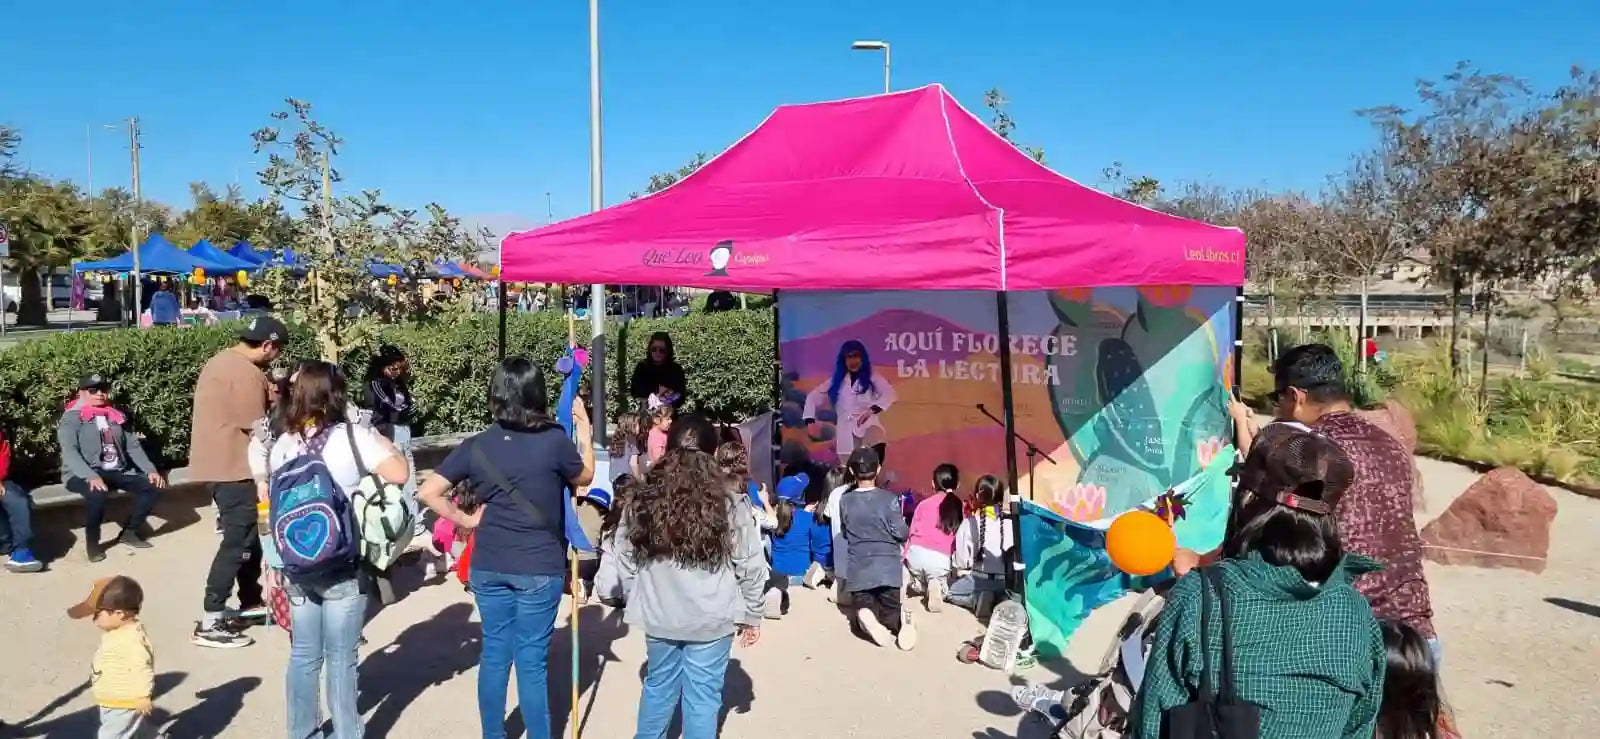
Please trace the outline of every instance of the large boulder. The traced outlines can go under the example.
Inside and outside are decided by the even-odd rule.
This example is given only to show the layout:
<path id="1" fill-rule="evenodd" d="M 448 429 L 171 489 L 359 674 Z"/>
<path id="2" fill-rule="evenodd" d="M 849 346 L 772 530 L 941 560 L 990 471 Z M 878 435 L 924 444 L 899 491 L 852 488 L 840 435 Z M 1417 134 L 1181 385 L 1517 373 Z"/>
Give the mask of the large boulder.
<path id="1" fill-rule="evenodd" d="M 1418 435 L 1414 416 L 1403 404 L 1391 398 L 1386 400 L 1380 407 L 1368 410 L 1356 410 L 1357 415 L 1387 432 L 1395 438 L 1409 454 L 1415 454 L 1418 439 Z M 1422 474 L 1413 459 L 1414 478 L 1413 493 L 1413 505 L 1415 511 L 1426 511 Z"/>
<path id="2" fill-rule="evenodd" d="M 1382 406 L 1374 409 L 1356 411 L 1359 416 L 1393 435 L 1409 453 L 1415 453 L 1418 437 L 1414 415 L 1403 405 L 1394 399 L 1386 399 Z"/>
<path id="3" fill-rule="evenodd" d="M 1550 526 L 1557 512 L 1557 503 L 1546 489 L 1515 468 L 1500 467 L 1483 476 L 1450 505 L 1446 511 L 1422 529 L 1426 557 L 1436 562 L 1494 568 L 1518 568 L 1537 573 L 1545 569 L 1550 541 Z"/>

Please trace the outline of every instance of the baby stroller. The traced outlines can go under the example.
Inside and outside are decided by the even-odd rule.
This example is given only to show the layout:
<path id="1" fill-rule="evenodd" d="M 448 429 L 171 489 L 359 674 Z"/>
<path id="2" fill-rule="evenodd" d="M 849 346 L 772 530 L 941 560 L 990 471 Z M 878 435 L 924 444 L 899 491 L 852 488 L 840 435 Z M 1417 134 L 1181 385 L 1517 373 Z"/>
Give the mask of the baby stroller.
<path id="1" fill-rule="evenodd" d="M 1164 596 L 1151 589 L 1141 594 L 1134 604 L 1103 659 L 1099 670 L 1085 682 L 1067 691 L 1054 691 L 1041 685 L 1019 686 L 1013 690 L 1013 698 L 1022 710 L 1042 715 L 1052 726 L 1051 736 L 1061 739 L 1119 739 L 1130 734 L 1131 708 L 1144 674 L 1145 663 L 1154 631 L 1154 623 L 1165 604 Z"/>

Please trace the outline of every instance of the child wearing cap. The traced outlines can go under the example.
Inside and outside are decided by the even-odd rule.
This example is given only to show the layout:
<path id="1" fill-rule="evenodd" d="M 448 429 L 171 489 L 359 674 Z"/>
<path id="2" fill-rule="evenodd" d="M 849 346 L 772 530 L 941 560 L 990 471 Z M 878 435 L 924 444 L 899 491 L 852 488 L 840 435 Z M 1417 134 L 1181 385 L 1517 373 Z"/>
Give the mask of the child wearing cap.
<path id="1" fill-rule="evenodd" d="M 789 605 L 788 587 L 801 583 L 804 577 L 814 566 L 824 570 L 832 567 L 832 537 L 830 527 L 818 519 L 819 498 L 807 499 L 807 491 L 811 487 L 808 473 L 803 472 L 780 479 L 773 503 L 775 526 L 771 532 L 771 575 L 764 598 L 764 618 L 777 619 L 787 612 Z"/>
<path id="2" fill-rule="evenodd" d="M 84 601 L 68 609 L 68 617 L 75 619 L 91 618 L 102 632 L 101 641 L 93 660 L 92 689 L 100 714 L 98 739 L 152 739 L 161 735 L 151 717 L 154 682 L 154 656 L 150 643 L 139 617 L 143 599 L 142 587 L 132 578 L 120 575 L 97 580 Z"/>
<path id="3" fill-rule="evenodd" d="M 576 602 L 580 605 L 586 603 L 590 595 L 595 592 L 594 588 L 596 575 L 600 567 L 602 535 L 601 531 L 612 503 L 612 494 L 605 489 L 591 486 L 575 499 L 575 509 L 580 527 L 593 549 L 589 551 L 577 551 L 579 581 L 573 591 Z"/>

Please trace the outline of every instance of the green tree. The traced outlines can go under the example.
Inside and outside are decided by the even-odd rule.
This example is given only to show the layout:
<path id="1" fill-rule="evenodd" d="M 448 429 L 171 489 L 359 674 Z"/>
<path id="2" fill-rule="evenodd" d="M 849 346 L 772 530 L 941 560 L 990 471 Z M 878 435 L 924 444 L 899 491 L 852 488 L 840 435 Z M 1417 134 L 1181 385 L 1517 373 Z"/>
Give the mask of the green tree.
<path id="1" fill-rule="evenodd" d="M 1015 122 L 1008 110 L 1010 102 L 999 88 L 992 88 L 984 94 L 984 105 L 990 112 L 990 128 L 998 135 L 1040 163 L 1045 163 L 1045 153 L 1043 149 L 1017 143 L 1012 136 L 1015 129 Z"/>
<path id="2" fill-rule="evenodd" d="M 1162 200 L 1163 189 L 1159 180 L 1148 175 L 1133 177 L 1124 172 L 1122 162 L 1114 162 L 1102 171 L 1102 177 L 1110 191 L 1119 198 L 1149 207 L 1154 207 Z"/>
<path id="3" fill-rule="evenodd" d="M 46 325 L 48 311 L 40 275 L 50 268 L 64 266 L 83 254 L 92 225 L 89 213 L 75 186 L 68 183 L 52 183 L 39 177 L 0 180 L 0 219 L 10 226 L 11 263 L 18 276 L 20 290 L 17 323 L 21 325 Z"/>
<path id="4" fill-rule="evenodd" d="M 1316 255 L 1317 260 L 1338 275 L 1357 282 L 1360 302 L 1356 346 L 1360 372 L 1366 370 L 1366 353 L 1361 350 L 1361 342 L 1367 331 L 1369 289 L 1374 281 L 1401 262 L 1410 246 L 1401 208 L 1414 184 L 1407 171 L 1394 166 L 1392 153 L 1381 148 L 1356 157 L 1343 177 L 1333 182 L 1324 195 Z"/>
<path id="5" fill-rule="evenodd" d="M 636 199 L 644 195 L 649 195 L 664 190 L 684 178 L 695 172 L 709 160 L 708 155 L 702 152 L 698 152 L 689 161 L 675 170 L 651 175 L 643 193 L 633 192 L 628 195 L 629 200 Z"/>
<path id="6" fill-rule="evenodd" d="M 425 219 L 415 210 L 398 208 L 385 203 L 377 190 L 335 198 L 330 188 L 343 179 L 333 163 L 344 141 L 311 116 L 311 104 L 290 98 L 285 109 L 272 114 L 273 123 L 253 133 L 256 153 L 268 153 L 268 165 L 260 174 L 274 206 L 296 202 L 301 213 L 283 226 L 307 268 L 307 279 L 275 269 L 261 283 L 263 291 L 297 312 L 304 321 L 315 327 L 322 356 L 332 362 L 371 336 L 380 318 L 426 320 L 452 307 L 440 301 L 422 301 L 418 295 L 418 282 L 431 274 L 436 259 L 460 260 L 472 257 L 482 247 L 487 235 L 470 233 L 440 205 L 428 204 Z M 374 263 L 399 264 L 405 273 L 393 285 L 372 275 Z"/>

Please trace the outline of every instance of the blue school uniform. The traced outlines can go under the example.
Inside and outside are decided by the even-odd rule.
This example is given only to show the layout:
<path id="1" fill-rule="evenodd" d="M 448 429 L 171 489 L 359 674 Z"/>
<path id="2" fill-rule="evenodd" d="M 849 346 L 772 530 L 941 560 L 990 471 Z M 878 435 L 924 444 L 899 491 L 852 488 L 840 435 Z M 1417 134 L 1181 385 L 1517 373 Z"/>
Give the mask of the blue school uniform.
<path id="1" fill-rule="evenodd" d="M 828 526 L 818 523 L 813 513 L 802 509 L 795 509 L 790 529 L 782 537 L 773 532 L 772 541 L 772 570 L 774 574 L 795 577 L 802 577 L 813 562 L 826 568 L 832 565 L 832 552 L 831 533 Z"/>

